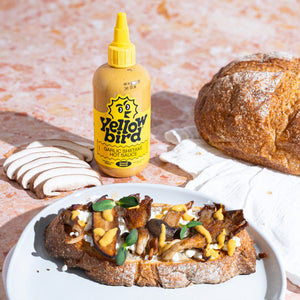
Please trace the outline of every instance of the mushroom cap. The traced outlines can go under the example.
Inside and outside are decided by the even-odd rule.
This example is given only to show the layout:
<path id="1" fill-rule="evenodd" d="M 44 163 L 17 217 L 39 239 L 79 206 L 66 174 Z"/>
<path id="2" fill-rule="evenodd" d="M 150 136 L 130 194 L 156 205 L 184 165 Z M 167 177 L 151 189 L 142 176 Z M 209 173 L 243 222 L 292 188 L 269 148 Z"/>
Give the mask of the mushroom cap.
<path id="1" fill-rule="evenodd" d="M 45 170 L 50 169 L 54 167 L 69 166 L 79 166 L 87 168 L 91 167 L 90 166 L 87 162 L 77 159 L 75 159 L 63 156 L 55 156 L 53 157 L 46 157 L 36 159 L 21 166 L 17 171 L 16 175 L 16 179 L 20 184 L 24 179 L 25 181 L 24 177 L 31 178 L 29 177 L 33 174 L 35 175 Z"/>
<path id="2" fill-rule="evenodd" d="M 81 188 L 88 186 L 97 186 L 102 184 L 100 178 L 87 175 L 81 175 L 76 174 L 72 175 L 62 175 L 51 178 L 45 181 L 35 188 L 35 192 L 38 198 L 42 198 L 50 196 L 56 196 L 60 194 L 60 192 L 73 190 Z"/>
<path id="3" fill-rule="evenodd" d="M 49 152 L 59 152 L 65 154 L 74 154 L 69 151 L 68 150 L 57 147 L 36 147 L 34 148 L 26 148 L 17 152 L 16 152 L 11 155 L 4 161 L 3 166 L 5 172 L 10 165 L 10 164 L 16 160 L 21 158 L 30 154 L 36 153 Z M 81 154 L 77 153 L 79 155 L 75 155 L 77 158 L 82 159 L 83 157 Z"/>
<path id="4" fill-rule="evenodd" d="M 99 178 L 99 174 L 94 170 L 90 168 L 63 166 L 64 167 L 59 167 L 46 170 L 37 175 L 31 182 L 31 187 L 29 188 L 34 191 L 37 187 L 37 186 L 46 180 L 57 176 L 68 175 L 87 175 Z"/>
<path id="5" fill-rule="evenodd" d="M 93 158 L 93 152 L 90 150 L 94 148 L 93 144 L 81 144 L 80 142 L 76 142 L 67 140 L 55 139 L 45 139 L 41 140 L 35 141 L 29 144 L 26 148 L 44 147 L 47 146 L 61 147 L 70 151 L 71 152 L 76 151 L 74 152 L 80 153 L 85 161 L 90 162 Z"/>
<path id="6" fill-rule="evenodd" d="M 9 179 L 15 179 L 16 173 L 19 168 L 25 164 L 39 158 L 44 157 L 53 157 L 62 156 L 71 158 L 75 159 L 79 159 L 74 155 L 73 155 L 66 151 L 66 153 L 59 151 L 41 151 L 43 152 L 38 152 L 30 153 L 24 156 L 18 158 L 9 164 L 9 165 L 6 171 L 6 174 Z M 53 148 L 56 149 L 58 148 Z"/>

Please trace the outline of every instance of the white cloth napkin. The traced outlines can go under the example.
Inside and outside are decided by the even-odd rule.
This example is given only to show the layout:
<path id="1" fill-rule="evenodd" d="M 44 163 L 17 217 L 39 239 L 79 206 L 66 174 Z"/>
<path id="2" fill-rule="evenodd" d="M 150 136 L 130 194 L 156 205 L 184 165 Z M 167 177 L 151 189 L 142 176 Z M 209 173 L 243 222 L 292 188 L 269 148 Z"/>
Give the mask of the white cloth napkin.
<path id="1" fill-rule="evenodd" d="M 171 143 L 176 144 L 175 148 L 159 156 L 162 161 L 173 163 L 194 177 L 187 184 L 185 188 L 200 191 L 217 199 L 226 206 L 227 205 L 234 209 L 243 209 L 246 218 L 254 224 L 263 234 L 269 238 L 281 257 L 288 277 L 295 284 L 300 287 L 300 177 L 281 173 L 270 169 L 246 163 L 232 158 L 223 154 L 218 150 L 208 145 L 199 135 L 195 127 L 176 128 L 165 133 L 165 138 Z"/>

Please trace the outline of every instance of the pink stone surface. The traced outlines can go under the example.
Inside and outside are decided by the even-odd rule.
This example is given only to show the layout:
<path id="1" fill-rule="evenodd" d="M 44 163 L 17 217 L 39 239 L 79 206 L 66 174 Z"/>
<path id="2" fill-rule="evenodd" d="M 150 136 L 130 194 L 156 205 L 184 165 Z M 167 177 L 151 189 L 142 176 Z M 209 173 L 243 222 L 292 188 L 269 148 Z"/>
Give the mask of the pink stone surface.
<path id="1" fill-rule="evenodd" d="M 300 28 L 300 6 L 298 1 L 269 0 L 255 1 L 225 0 L 200 1 L 188 0 L 150 1 L 134 0 L 121 1 L 39 0 L 35 1 L 15 0 L 0 0 L 0 202 L 0 269 L 9 250 L 17 241 L 22 231 L 31 218 L 45 206 L 60 198 L 38 200 L 32 193 L 22 190 L 17 183 L 9 181 L 4 175 L 2 165 L 5 153 L 18 146 L 40 138 L 62 138 L 82 141 L 93 140 L 92 95 L 92 76 L 97 67 L 106 62 L 107 45 L 112 41 L 114 24 L 117 12 L 124 10 L 127 14 L 131 39 L 137 49 L 137 61 L 148 69 L 152 79 L 152 122 L 151 159 L 148 167 L 138 175 L 131 178 L 115 179 L 103 175 L 103 184 L 118 182 L 146 182 L 182 186 L 189 180 L 188 176 L 174 166 L 162 163 L 157 156 L 171 147 L 164 140 L 164 132 L 169 129 L 193 124 L 193 106 L 200 88 L 218 69 L 231 60 L 250 53 L 275 50 L 289 52 L 298 56 L 300 52 L 299 32 Z M 288 282 L 287 300 L 300 299 L 300 289 Z M 2 281 L 0 287 L 0 299 L 6 299 Z"/>

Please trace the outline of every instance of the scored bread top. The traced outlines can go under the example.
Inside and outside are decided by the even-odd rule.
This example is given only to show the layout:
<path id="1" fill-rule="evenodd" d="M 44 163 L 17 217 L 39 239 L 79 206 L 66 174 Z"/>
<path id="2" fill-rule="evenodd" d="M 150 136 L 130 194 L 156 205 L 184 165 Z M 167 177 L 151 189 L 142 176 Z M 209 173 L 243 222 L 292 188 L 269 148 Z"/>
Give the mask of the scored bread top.
<path id="1" fill-rule="evenodd" d="M 200 134 L 207 142 L 225 153 L 238 158 L 285 172 L 300 175 L 300 103 L 299 99 L 300 93 L 300 59 L 287 54 L 274 52 L 272 53 L 261 53 L 250 55 L 234 61 L 224 67 L 200 90 L 195 107 L 194 116 L 196 126 Z"/>

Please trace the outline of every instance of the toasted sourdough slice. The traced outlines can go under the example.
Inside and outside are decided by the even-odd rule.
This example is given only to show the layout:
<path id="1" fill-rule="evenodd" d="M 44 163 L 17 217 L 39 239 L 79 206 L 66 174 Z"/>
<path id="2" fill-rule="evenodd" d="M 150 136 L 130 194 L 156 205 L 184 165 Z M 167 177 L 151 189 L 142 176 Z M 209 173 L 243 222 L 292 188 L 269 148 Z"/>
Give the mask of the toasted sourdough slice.
<path id="1" fill-rule="evenodd" d="M 47 227 L 45 233 L 45 248 L 51 256 L 63 259 L 69 268 L 82 268 L 90 278 L 102 284 L 116 286 L 130 286 L 134 285 L 169 288 L 179 288 L 186 287 L 192 284 L 209 283 L 220 283 L 226 281 L 235 276 L 243 274 L 249 274 L 255 272 L 256 264 L 256 252 L 251 238 L 245 229 L 247 223 L 244 219 L 241 211 L 225 211 L 224 207 L 221 208 L 223 220 L 212 217 L 219 210 L 220 206 L 210 205 L 203 208 L 189 206 L 188 213 L 201 221 L 204 227 L 208 230 L 210 241 L 191 227 L 183 239 L 175 238 L 168 243 L 165 251 L 161 250 L 150 258 L 149 250 L 153 233 L 148 225 L 150 220 L 162 215 L 160 212 L 164 212 L 163 218 L 171 223 L 175 221 L 173 217 L 181 211 L 171 210 L 172 206 L 164 204 L 151 204 L 152 214 L 142 218 L 137 209 L 118 209 L 121 231 L 127 230 L 128 226 L 135 227 L 134 221 L 140 223 L 144 218 L 145 229 L 151 231 L 142 255 L 136 255 L 137 246 L 129 249 L 127 259 L 123 265 L 117 265 L 114 258 L 109 258 L 96 248 L 89 234 L 92 231 L 89 220 L 86 225 L 73 211 L 82 211 L 86 214 L 91 211 L 91 205 L 75 205 L 61 212 Z M 218 238 L 225 227 L 227 232 L 226 240 L 223 246 L 218 248 Z M 228 239 L 238 241 L 230 256 L 226 244 L 229 248 Z M 179 222 L 184 222 L 182 217 L 176 219 L 174 228 L 179 228 Z M 218 253 L 216 257 L 210 252 L 205 251 L 211 251 Z M 131 221 L 126 213 L 134 217 Z M 162 235 L 162 231 L 160 231 L 158 239 Z M 198 250 L 195 245 L 202 246 Z M 119 240 L 125 235 L 120 234 Z"/>

